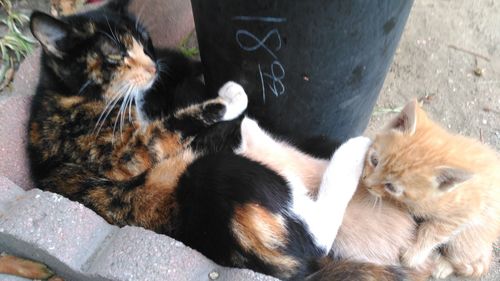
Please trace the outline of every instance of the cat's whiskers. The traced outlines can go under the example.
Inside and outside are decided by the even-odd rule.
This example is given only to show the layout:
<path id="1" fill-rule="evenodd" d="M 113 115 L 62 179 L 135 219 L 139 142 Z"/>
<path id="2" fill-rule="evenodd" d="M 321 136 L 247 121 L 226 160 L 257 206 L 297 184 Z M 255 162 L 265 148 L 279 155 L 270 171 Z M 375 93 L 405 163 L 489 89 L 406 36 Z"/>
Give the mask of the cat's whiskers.
<path id="1" fill-rule="evenodd" d="M 371 203 L 372 206 L 370 207 L 373 209 L 375 209 L 376 204 L 378 199 L 377 198 L 379 197 L 373 197 L 373 199 L 371 201 L 372 205 Z"/>
<path id="2" fill-rule="evenodd" d="M 381 197 L 378 197 L 378 203 L 379 201 L 378 206 L 378 213 L 381 213 L 382 211 L 382 209 L 383 201 Z"/>
<path id="3" fill-rule="evenodd" d="M 128 90 L 122 98 L 121 100 L 121 104 L 118 112 L 115 118 L 115 122 L 113 130 L 113 137 L 116 125 L 119 121 L 119 134 L 121 139 L 123 140 L 122 134 L 123 132 L 124 113 L 124 109 L 125 109 L 127 103 L 126 100 L 130 91 L 130 87 L 129 86 Z"/>
<path id="4" fill-rule="evenodd" d="M 92 82 L 91 80 L 87 80 L 80 89 L 78 93 L 79 95 L 83 93 L 83 92 Z"/>
<path id="5" fill-rule="evenodd" d="M 121 95 L 121 91 L 127 86 L 122 84 L 117 87 L 117 88 L 114 95 L 112 97 L 106 104 L 105 107 L 102 112 L 97 121 L 93 131 L 92 133 L 96 135 L 98 135 L 103 126 L 105 122 L 105 121 L 114 108 L 117 103 L 120 99 Z"/>
<path id="6" fill-rule="evenodd" d="M 133 93 L 135 88 L 132 84 L 128 83 L 126 85 L 125 92 L 120 93 L 121 99 L 121 104 L 116 116 L 113 128 L 113 139 L 115 138 L 114 137 L 117 125 L 119 122 L 120 132 L 120 136 L 122 139 L 124 117 L 125 111 L 126 106 L 128 97 L 132 95 L 131 93 Z"/>
<path id="7" fill-rule="evenodd" d="M 107 17 L 105 17 L 106 21 L 112 36 L 115 40 L 115 42 L 118 42 L 119 40 L 112 28 Z"/>
<path id="8" fill-rule="evenodd" d="M 377 196 L 373 196 L 372 203 L 372 209 L 376 210 L 379 213 L 381 213 L 382 207 L 383 201 L 382 203 L 381 197 Z"/>
<path id="9" fill-rule="evenodd" d="M 145 4 L 148 4 L 149 0 L 145 0 L 147 1 L 143 1 L 142 7 L 140 9 L 138 14 L 137 15 L 135 23 L 135 29 L 137 30 L 139 28 L 139 24 L 142 22 L 141 18 L 143 14 L 144 10 L 147 5 Z"/>
<path id="10" fill-rule="evenodd" d="M 134 96 L 135 88 L 125 97 L 123 104 L 124 103 L 125 106 L 124 107 L 122 118 L 122 123 L 126 122 L 125 121 L 125 116 L 128 109 L 128 120 L 131 124 L 132 121 L 130 108 L 131 100 L 132 100 Z"/>
<path id="11" fill-rule="evenodd" d="M 98 32 L 106 36 L 116 44 L 119 45 L 119 43 L 113 36 L 108 33 L 104 31 L 100 31 Z"/>
<path id="12" fill-rule="evenodd" d="M 132 104 L 135 97 L 133 96 L 135 95 L 131 95 L 129 98 L 128 104 L 127 109 L 128 107 L 128 116 L 129 122 L 132 122 L 132 118 L 131 114 L 132 110 Z"/>
<path id="13" fill-rule="evenodd" d="M 165 63 L 163 59 L 159 59 L 156 61 L 158 72 L 163 73 L 165 73 L 168 77 L 170 74 L 170 73 L 168 65 Z"/>

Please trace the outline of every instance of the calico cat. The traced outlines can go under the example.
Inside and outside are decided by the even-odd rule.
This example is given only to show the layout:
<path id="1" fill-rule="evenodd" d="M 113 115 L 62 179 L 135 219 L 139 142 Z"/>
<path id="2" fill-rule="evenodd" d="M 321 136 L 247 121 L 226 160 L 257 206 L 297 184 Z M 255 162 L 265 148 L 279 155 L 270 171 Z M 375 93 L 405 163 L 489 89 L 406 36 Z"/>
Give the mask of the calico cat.
<path id="1" fill-rule="evenodd" d="M 434 274 L 436 277 L 443 278 L 454 272 L 460 275 L 478 277 L 487 272 L 492 256 L 492 245 L 500 234 L 500 159 L 498 153 L 478 141 L 448 132 L 429 119 L 416 101 L 411 101 L 403 110 L 397 118 L 390 123 L 387 129 L 376 136 L 367 156 L 362 182 L 369 192 L 386 200 L 393 200 L 405 207 L 414 216 L 424 221 L 418 226 L 417 238 L 402 256 L 403 263 L 410 267 L 418 267 L 424 263 L 435 250 L 439 249 L 442 254 Z"/>
<path id="2" fill-rule="evenodd" d="M 404 270 L 343 261 L 322 260 L 331 247 L 346 207 L 358 183 L 369 142 L 367 138 L 355 138 L 342 145 L 333 155 L 321 177 L 314 200 L 300 178 L 290 173 L 284 177 L 257 162 L 234 153 L 244 142 L 240 116 L 247 106 L 247 97 L 240 85 L 230 81 L 220 89 L 217 97 L 211 99 L 199 79 L 200 65 L 168 50 L 157 59 L 148 34 L 137 21 L 113 3 L 99 10 L 71 16 L 60 20 L 38 12 L 33 13 L 30 23 L 32 32 L 44 49 L 40 82 L 33 102 L 29 124 L 29 142 L 28 147 L 33 178 L 39 188 L 62 194 L 91 208 L 112 224 L 141 226 L 173 237 L 198 250 L 221 265 L 249 268 L 287 280 L 328 280 L 329 276 L 356 276 L 357 280 L 403 280 Z"/>

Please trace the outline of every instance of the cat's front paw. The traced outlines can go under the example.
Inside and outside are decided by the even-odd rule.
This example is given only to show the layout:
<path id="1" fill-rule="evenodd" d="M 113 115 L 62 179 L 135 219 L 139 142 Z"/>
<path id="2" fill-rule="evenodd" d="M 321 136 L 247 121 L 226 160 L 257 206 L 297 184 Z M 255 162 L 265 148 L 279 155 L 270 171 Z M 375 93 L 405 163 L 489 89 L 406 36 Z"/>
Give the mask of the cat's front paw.
<path id="1" fill-rule="evenodd" d="M 478 278 L 488 271 L 491 260 L 491 255 L 489 256 L 482 257 L 479 259 L 474 261 L 462 262 L 455 263 L 453 264 L 456 269 L 457 273 L 462 276 L 469 277 Z"/>
<path id="2" fill-rule="evenodd" d="M 340 198 L 346 202 L 349 201 L 357 188 L 363 170 L 365 155 L 371 143 L 371 139 L 364 137 L 357 137 L 350 139 L 344 143 L 335 151 L 323 177 L 323 183 L 331 182 L 333 186 L 341 186 L 343 189 L 336 189 L 336 196 Z"/>
<path id="3" fill-rule="evenodd" d="M 437 261 L 432 273 L 432 276 L 436 279 L 444 279 L 451 275 L 454 271 L 454 269 L 452 265 L 448 260 L 441 256 L 440 256 Z"/>
<path id="4" fill-rule="evenodd" d="M 226 107 L 226 111 L 222 119 L 223 120 L 230 120 L 234 119 L 240 115 L 246 110 L 248 103 L 248 98 L 242 86 L 234 82 L 230 81 L 226 83 L 219 89 L 218 94 L 222 101 Z"/>
<path id="5" fill-rule="evenodd" d="M 419 249 L 410 248 L 402 255 L 401 259 L 401 263 L 405 266 L 409 267 L 410 268 L 418 268 L 424 265 L 428 257 L 429 256 L 427 252 L 418 250 Z"/>
<path id="6" fill-rule="evenodd" d="M 362 172 L 366 155 L 368 149 L 371 144 L 371 140 L 366 137 L 361 136 L 359 137 L 351 138 L 340 146 L 335 152 L 332 159 L 339 167 L 349 168 L 356 175 L 360 176 Z"/>

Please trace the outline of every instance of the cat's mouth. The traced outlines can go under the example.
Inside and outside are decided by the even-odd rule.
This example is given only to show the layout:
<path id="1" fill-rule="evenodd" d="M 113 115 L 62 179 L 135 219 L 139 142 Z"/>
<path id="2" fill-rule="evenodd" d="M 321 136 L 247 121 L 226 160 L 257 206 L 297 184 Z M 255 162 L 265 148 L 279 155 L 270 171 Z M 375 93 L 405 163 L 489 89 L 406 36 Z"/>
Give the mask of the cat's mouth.
<path id="1" fill-rule="evenodd" d="M 157 78 L 157 74 L 156 67 L 152 66 L 150 70 L 144 71 L 145 73 L 140 74 L 133 77 L 132 78 L 130 82 L 134 87 L 137 91 L 142 93 L 150 89 L 154 84 Z"/>

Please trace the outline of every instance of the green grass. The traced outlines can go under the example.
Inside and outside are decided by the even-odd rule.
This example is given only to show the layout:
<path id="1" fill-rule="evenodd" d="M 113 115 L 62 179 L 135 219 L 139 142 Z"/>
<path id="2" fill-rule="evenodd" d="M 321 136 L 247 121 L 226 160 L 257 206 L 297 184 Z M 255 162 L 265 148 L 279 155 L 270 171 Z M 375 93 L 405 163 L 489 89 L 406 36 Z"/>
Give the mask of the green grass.
<path id="1" fill-rule="evenodd" d="M 32 51 L 36 42 L 27 36 L 23 34 L 22 29 L 23 27 L 29 20 L 28 16 L 13 10 L 11 0 L 0 0 L 0 5 L 6 13 L 6 16 L 2 16 L 0 20 L 0 24 L 5 26 L 7 29 L 7 33 L 0 38 L 0 54 L 1 58 L 0 71 L 0 91 L 10 84 L 17 64 L 21 62 L 23 58 L 30 54 Z"/>
<path id="2" fill-rule="evenodd" d="M 194 31 L 194 30 L 188 34 L 181 42 L 179 45 L 179 49 L 181 53 L 190 58 L 194 58 L 198 56 L 199 54 L 199 49 L 196 47 L 188 47 L 188 41 L 189 39 L 192 35 Z"/>

